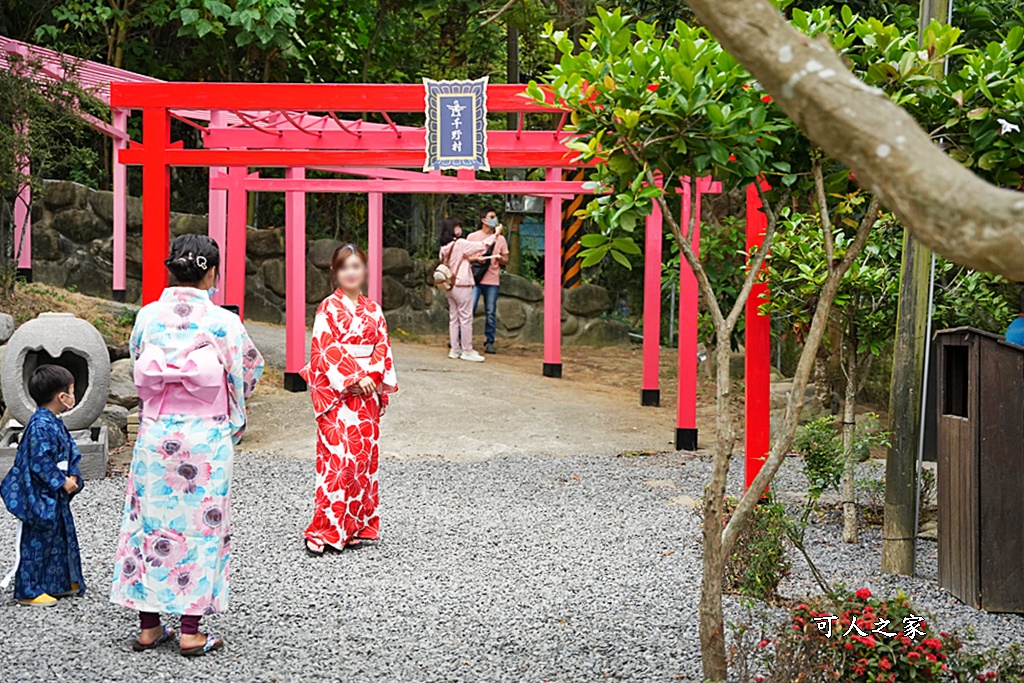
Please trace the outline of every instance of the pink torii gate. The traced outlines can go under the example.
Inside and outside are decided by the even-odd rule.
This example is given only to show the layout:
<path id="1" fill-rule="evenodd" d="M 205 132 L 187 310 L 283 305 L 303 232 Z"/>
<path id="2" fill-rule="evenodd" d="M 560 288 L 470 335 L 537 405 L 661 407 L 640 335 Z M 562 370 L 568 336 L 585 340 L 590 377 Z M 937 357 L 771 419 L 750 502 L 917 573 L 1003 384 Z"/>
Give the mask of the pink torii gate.
<path id="1" fill-rule="evenodd" d="M 394 125 L 386 112 L 423 110 L 422 86 L 342 85 L 192 84 L 169 83 L 92 62 L 72 59 L 38 47 L 0 37 L 0 68 L 14 68 L 17 60 L 32 57 L 43 65 L 38 78 L 73 78 L 112 107 L 112 123 L 83 118 L 114 141 L 113 296 L 124 300 L 126 267 L 126 165 L 144 166 L 143 300 L 153 300 L 167 281 L 162 263 L 169 241 L 169 167 L 178 164 L 210 167 L 209 232 L 223 248 L 224 287 L 215 299 L 244 308 L 246 192 L 279 191 L 286 193 L 286 383 L 299 390 L 296 373 L 305 360 L 305 192 L 366 192 L 369 198 L 368 237 L 371 273 L 370 296 L 380 299 L 384 193 L 495 193 L 535 195 L 545 199 L 545 251 L 557 255 L 561 248 L 561 202 L 569 196 L 589 192 L 582 184 L 562 180 L 562 170 L 570 167 L 561 122 L 555 131 L 523 131 L 523 115 L 550 111 L 523 98 L 523 86 L 493 85 L 488 88 L 489 110 L 519 114 L 518 130 L 488 132 L 493 166 L 547 168 L 544 181 L 483 181 L 466 171 L 453 176 L 402 169 L 423 166 L 424 129 Z M 747 313 L 747 411 L 748 483 L 759 467 L 769 439 L 767 391 L 769 374 L 767 319 L 750 303 Z M 696 449 L 697 329 L 698 292 L 692 272 L 683 264 L 680 270 L 679 383 L 676 448 Z M 642 405 L 659 405 L 662 218 L 657 210 L 646 220 Z M 547 258 L 545 262 L 544 375 L 561 377 L 561 259 Z M 31 275 L 29 197 L 27 185 L 16 202 L 16 230 L 29 229 L 17 265 Z M 188 150 L 170 140 L 171 117 L 202 130 L 204 149 Z M 756 192 L 748 196 L 748 244 L 757 244 L 764 227 Z M 700 196 L 720 192 L 721 184 L 702 177 L 696 184 L 694 247 L 699 248 Z M 131 109 L 143 110 L 143 145 L 130 144 L 125 125 Z M 381 111 L 386 125 L 340 119 L 335 112 Z M 261 178 L 248 167 L 285 166 L 285 179 Z M 306 169 L 329 170 L 358 178 L 306 179 Z M 693 184 L 685 179 L 680 189 L 686 224 Z M 329 112 L 318 117 L 308 110 Z"/>

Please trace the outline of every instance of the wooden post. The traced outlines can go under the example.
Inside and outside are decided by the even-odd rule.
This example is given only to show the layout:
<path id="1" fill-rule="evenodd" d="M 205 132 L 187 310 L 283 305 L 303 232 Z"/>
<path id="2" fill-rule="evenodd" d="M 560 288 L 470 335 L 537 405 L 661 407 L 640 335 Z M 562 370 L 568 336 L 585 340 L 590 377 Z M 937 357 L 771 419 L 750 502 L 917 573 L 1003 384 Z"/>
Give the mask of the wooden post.
<path id="1" fill-rule="evenodd" d="M 158 300 L 169 280 L 164 262 L 169 254 L 170 168 L 166 162 L 166 149 L 170 142 L 170 121 L 169 110 L 162 108 L 144 108 L 143 113 L 143 147 L 145 156 L 142 164 L 143 182 L 143 224 L 142 247 L 143 257 L 142 280 L 142 305 Z"/>
<path id="2" fill-rule="evenodd" d="M 749 487 L 761 469 L 770 449 L 770 372 L 770 346 L 771 322 L 769 316 L 761 314 L 760 306 L 768 301 L 769 291 L 766 283 L 760 281 L 751 288 L 745 307 L 745 486 Z M 746 234 L 748 254 L 763 244 L 768 223 L 756 184 L 747 186 Z M 768 189 L 768 185 L 763 179 L 759 179 L 763 189 Z"/>
<path id="3" fill-rule="evenodd" d="M 211 300 L 218 305 L 225 304 L 227 244 L 227 191 L 210 187 L 209 191 L 208 208 L 208 235 L 217 242 L 221 255 L 221 271 L 219 275 L 221 283 Z M 226 111 L 211 111 L 211 127 L 222 127 L 226 125 L 227 119 Z M 219 176 L 227 173 L 227 168 L 211 166 L 209 170 L 209 177 L 210 181 Z"/>
<path id="4" fill-rule="evenodd" d="M 368 269 L 369 273 L 368 294 L 369 298 L 382 305 L 382 276 L 383 224 L 383 194 L 379 192 L 369 192 L 368 197 Z"/>
<path id="5" fill-rule="evenodd" d="M 931 252 L 905 231 L 904 235 L 893 371 L 890 398 L 891 442 L 886 465 L 886 482 L 881 569 L 887 573 L 912 575 L 915 569 L 918 454 L 920 443 L 922 398 L 924 390 L 924 363 L 927 341 L 927 327 L 930 303 Z M 949 20 L 950 0 L 920 0 L 919 40 L 933 19 L 943 23 Z"/>
<path id="6" fill-rule="evenodd" d="M 659 372 L 660 366 L 661 284 L 663 245 L 663 215 L 659 204 L 654 203 L 651 214 L 647 216 L 645 227 L 644 251 L 643 340 L 643 359 L 641 401 L 642 406 L 660 406 Z"/>
<path id="7" fill-rule="evenodd" d="M 224 271 L 223 282 L 225 304 L 238 306 L 240 316 L 244 317 L 245 282 L 246 276 L 247 227 L 247 193 L 244 182 L 249 170 L 245 167 L 233 166 L 228 169 L 228 176 L 233 181 L 227 193 L 227 225 L 226 238 L 227 246 L 221 260 Z"/>
<path id="8" fill-rule="evenodd" d="M 562 242 L 561 197 L 557 195 L 552 195 L 545 198 L 545 246 L 544 269 L 544 352 L 543 375 L 547 377 L 562 378 L 561 345 L 561 297 L 562 293 L 561 272 L 561 246 Z M 561 180 L 561 169 L 549 168 L 546 172 L 546 181 L 557 182 Z"/>
<path id="9" fill-rule="evenodd" d="M 293 392 L 306 391 L 306 383 L 299 374 L 306 360 L 306 240 L 306 192 L 290 191 L 285 193 L 285 231 L 286 251 L 285 260 L 286 290 L 286 358 L 284 382 L 285 389 Z M 286 177 L 296 179 L 305 179 L 305 168 L 287 168 Z"/>
<path id="10" fill-rule="evenodd" d="M 112 170 L 113 202 L 112 233 L 112 295 L 115 301 L 126 302 L 126 274 L 127 210 L 126 206 L 127 192 L 127 166 L 119 162 L 120 150 L 125 149 L 128 143 L 127 128 L 128 112 L 123 110 L 112 110 L 112 126 L 124 135 L 113 140 Z"/>

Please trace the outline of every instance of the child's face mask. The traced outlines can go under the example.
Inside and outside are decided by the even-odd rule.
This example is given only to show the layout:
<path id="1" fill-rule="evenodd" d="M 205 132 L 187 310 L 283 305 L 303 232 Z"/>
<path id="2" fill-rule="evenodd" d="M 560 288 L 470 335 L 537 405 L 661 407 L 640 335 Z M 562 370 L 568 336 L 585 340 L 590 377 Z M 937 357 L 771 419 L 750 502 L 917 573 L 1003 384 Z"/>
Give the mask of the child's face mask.
<path id="1" fill-rule="evenodd" d="M 70 393 L 66 392 L 62 392 L 62 394 L 58 396 L 58 399 L 65 409 L 69 411 L 75 407 L 76 403 L 76 399 L 74 395 Z M 65 399 L 71 399 L 69 401 Z"/>

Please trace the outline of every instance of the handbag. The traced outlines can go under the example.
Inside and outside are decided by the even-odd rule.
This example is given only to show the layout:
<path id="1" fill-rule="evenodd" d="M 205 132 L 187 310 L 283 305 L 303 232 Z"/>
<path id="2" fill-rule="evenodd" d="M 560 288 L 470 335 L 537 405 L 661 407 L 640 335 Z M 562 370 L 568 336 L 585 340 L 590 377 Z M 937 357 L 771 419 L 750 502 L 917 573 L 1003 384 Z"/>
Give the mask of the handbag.
<path id="1" fill-rule="evenodd" d="M 479 285 L 489 269 L 491 264 L 491 260 L 485 260 L 471 263 L 471 268 L 474 281 L 476 285 Z M 496 244 L 492 244 L 483 254 L 483 259 L 492 256 Z"/>
<path id="2" fill-rule="evenodd" d="M 443 291 L 451 290 L 455 283 L 456 278 L 455 273 L 449 265 L 451 252 L 449 252 L 449 257 L 442 261 L 439 265 L 435 267 L 433 274 L 433 280 L 436 287 Z"/>

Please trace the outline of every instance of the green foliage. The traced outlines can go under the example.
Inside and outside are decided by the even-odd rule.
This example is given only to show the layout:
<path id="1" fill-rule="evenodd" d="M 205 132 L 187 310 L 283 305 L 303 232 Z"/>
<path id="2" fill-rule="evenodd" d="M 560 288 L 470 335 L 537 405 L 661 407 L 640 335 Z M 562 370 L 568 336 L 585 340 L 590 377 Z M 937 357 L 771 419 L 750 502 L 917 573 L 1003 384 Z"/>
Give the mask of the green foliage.
<path id="1" fill-rule="evenodd" d="M 770 601 L 776 597 L 778 585 L 790 572 L 791 565 L 786 555 L 785 541 L 786 537 L 786 515 L 784 506 L 779 502 L 764 500 L 755 507 L 747 524 L 739 536 L 725 565 L 724 587 L 728 591 L 759 600 Z M 729 497 L 726 501 L 726 521 L 739 500 Z"/>
<path id="2" fill-rule="evenodd" d="M 845 467 L 842 435 L 835 427 L 835 419 L 831 416 L 823 416 L 805 424 L 799 429 L 794 441 L 794 451 L 803 457 L 804 472 L 808 482 L 808 492 L 810 497 L 817 501 L 825 491 L 838 490 L 841 477 Z"/>
<path id="3" fill-rule="evenodd" d="M 973 271 L 939 258 L 936 263 L 933 322 L 933 329 L 937 330 L 963 326 L 970 326 L 1000 334 L 1004 333 L 1009 323 L 1018 312 L 1019 285 L 1010 282 L 1001 276 Z"/>
<path id="4" fill-rule="evenodd" d="M 231 35 L 238 48 L 253 44 L 265 49 L 283 49 L 290 46 L 299 10 L 288 0 L 177 0 L 177 5 L 169 17 L 180 22 L 179 36 L 202 38 L 208 35 L 219 38 Z"/>

